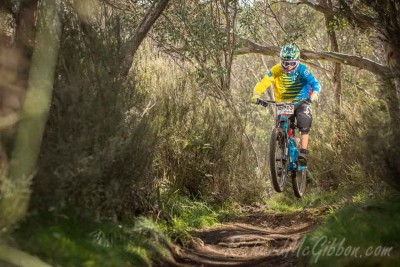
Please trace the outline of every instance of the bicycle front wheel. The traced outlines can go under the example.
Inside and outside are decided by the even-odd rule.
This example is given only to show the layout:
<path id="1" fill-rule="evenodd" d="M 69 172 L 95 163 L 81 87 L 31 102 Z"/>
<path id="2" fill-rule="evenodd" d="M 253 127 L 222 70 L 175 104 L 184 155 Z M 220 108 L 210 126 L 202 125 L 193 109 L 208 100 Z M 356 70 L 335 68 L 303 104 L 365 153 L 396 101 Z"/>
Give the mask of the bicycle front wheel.
<path id="1" fill-rule="evenodd" d="M 292 173 L 292 184 L 295 196 L 299 198 L 302 198 L 304 194 L 306 186 L 307 173 L 307 169 L 303 169 L 305 170 L 298 170 Z"/>
<path id="2" fill-rule="evenodd" d="M 275 128 L 272 133 L 270 143 L 270 167 L 272 184 L 276 192 L 282 192 L 284 188 L 286 180 L 287 174 L 287 170 L 286 149 L 287 144 L 285 139 L 284 134 L 281 128 Z"/>

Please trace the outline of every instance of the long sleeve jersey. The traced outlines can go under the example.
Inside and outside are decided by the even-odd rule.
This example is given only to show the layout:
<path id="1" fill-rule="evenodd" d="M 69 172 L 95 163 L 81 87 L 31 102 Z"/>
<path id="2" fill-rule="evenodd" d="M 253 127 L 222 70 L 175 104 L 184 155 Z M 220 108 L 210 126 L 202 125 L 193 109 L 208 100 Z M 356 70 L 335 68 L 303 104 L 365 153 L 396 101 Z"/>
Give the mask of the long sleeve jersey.
<path id="1" fill-rule="evenodd" d="M 254 94 L 261 95 L 272 83 L 274 86 L 275 101 L 279 102 L 289 102 L 304 99 L 308 99 L 313 92 L 317 92 L 319 93 L 321 89 L 320 84 L 314 76 L 310 72 L 304 64 L 300 63 L 294 73 L 288 74 L 283 72 L 282 68 L 280 64 L 275 65 L 261 81 L 257 83 L 254 89 Z"/>

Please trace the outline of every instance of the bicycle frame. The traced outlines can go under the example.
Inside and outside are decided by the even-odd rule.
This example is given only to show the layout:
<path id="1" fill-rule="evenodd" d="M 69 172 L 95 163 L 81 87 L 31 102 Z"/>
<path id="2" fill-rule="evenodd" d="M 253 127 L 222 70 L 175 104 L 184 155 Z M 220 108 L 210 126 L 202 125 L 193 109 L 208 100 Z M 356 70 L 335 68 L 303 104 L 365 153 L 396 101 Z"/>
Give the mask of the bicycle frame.
<path id="1" fill-rule="evenodd" d="M 308 166 L 301 166 L 296 163 L 299 153 L 299 152 L 296 146 L 295 135 L 294 131 L 295 127 L 291 127 L 291 122 L 286 114 L 277 115 L 276 122 L 277 120 L 276 126 L 281 128 L 284 134 L 284 138 L 287 145 L 287 149 L 285 152 L 285 156 L 288 161 L 288 171 L 292 172 L 305 170 Z M 275 108 L 280 105 L 284 105 L 289 103 L 278 103 L 274 101 L 267 101 L 258 99 L 257 103 L 265 107 L 272 104 Z"/>
<path id="2" fill-rule="evenodd" d="M 292 128 L 290 124 L 291 123 L 286 114 L 281 114 L 283 115 L 278 115 L 277 120 L 277 126 L 275 127 L 280 127 L 283 131 L 285 139 L 287 143 L 287 151 L 285 151 L 285 156 L 289 159 L 288 166 L 288 171 L 292 172 L 299 171 L 306 169 L 306 166 L 301 166 L 296 163 L 299 152 L 296 145 L 295 135 L 294 131 L 294 127 Z"/>

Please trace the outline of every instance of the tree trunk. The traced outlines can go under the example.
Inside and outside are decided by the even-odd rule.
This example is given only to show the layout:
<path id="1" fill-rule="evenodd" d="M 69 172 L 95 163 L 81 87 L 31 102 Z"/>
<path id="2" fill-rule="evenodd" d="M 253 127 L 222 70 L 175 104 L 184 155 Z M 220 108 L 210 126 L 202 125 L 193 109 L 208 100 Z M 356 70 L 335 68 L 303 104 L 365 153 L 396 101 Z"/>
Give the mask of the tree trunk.
<path id="1" fill-rule="evenodd" d="M 334 65 L 333 77 L 334 93 L 334 107 L 333 107 L 335 123 L 334 133 L 335 137 L 334 140 L 333 145 L 337 151 L 340 151 L 342 137 L 341 137 L 343 125 L 341 118 L 341 97 L 342 93 L 341 70 L 341 64 L 336 62 L 332 65 Z M 335 30 L 335 16 L 333 15 L 324 14 L 326 28 L 327 32 L 330 42 L 330 50 L 334 52 L 339 53 L 339 46 Z M 332 8 L 332 4 L 331 0 L 320 0 L 327 6 Z M 339 185 L 340 181 L 336 178 L 332 182 L 336 188 Z"/>
<path id="2" fill-rule="evenodd" d="M 35 169 L 40 149 L 42 137 L 50 105 L 59 46 L 59 39 L 61 30 L 58 12 L 58 5 L 59 1 L 49 0 L 41 0 L 38 24 L 38 31 L 36 35 L 35 47 L 29 73 L 29 84 L 17 129 L 16 139 L 7 175 L 1 185 L 0 212 L 0 233 L 9 227 L 25 216 L 29 202 L 30 190 L 30 186 Z"/>
<path id="3" fill-rule="evenodd" d="M 232 65 L 234 52 L 235 48 L 235 44 L 236 34 L 234 29 L 236 28 L 235 24 L 236 22 L 237 10 L 238 12 L 237 2 L 235 1 L 224 0 L 222 3 L 225 19 L 225 32 L 227 40 L 227 46 L 224 52 L 224 59 L 226 74 L 221 88 L 225 91 L 229 91 L 231 82 Z"/>
<path id="4" fill-rule="evenodd" d="M 138 27 L 135 32 L 133 39 L 133 43 L 130 55 L 126 58 L 125 63 L 125 68 L 124 75 L 126 76 L 129 72 L 130 68 L 132 64 L 133 58 L 142 42 L 151 28 L 167 6 L 170 0 L 159 0 L 158 2 L 154 2 L 148 11 Z"/>
<path id="5" fill-rule="evenodd" d="M 340 114 L 342 86 L 341 79 L 341 64 L 339 63 L 334 63 L 334 73 L 333 77 L 334 89 L 334 95 L 335 103 L 337 104 L 337 108 L 335 112 L 335 114 L 339 115 Z M 339 53 L 339 47 L 334 27 L 335 17 L 331 15 L 324 14 L 325 18 L 325 22 L 327 30 L 328 35 L 330 40 L 331 51 L 338 53 Z M 332 8 L 332 4 L 331 0 L 326 0 L 325 4 Z"/>
<path id="6" fill-rule="evenodd" d="M 36 15 L 38 4 L 38 0 L 32 0 L 28 1 L 21 1 L 19 7 L 15 13 L 14 36 L 13 45 L 21 52 L 24 59 L 19 65 L 18 76 L 20 87 L 26 89 L 28 87 L 29 65 L 33 51 L 35 33 L 35 29 Z"/>
<path id="7" fill-rule="evenodd" d="M 6 165 L 9 157 L 13 148 L 14 138 L 14 127 L 23 102 L 25 92 L 28 86 L 29 68 L 29 64 L 33 51 L 35 31 L 36 14 L 38 5 L 38 0 L 31 0 L 29 1 L 19 1 L 19 4 L 8 1 L 2 1 L 0 5 L 0 9 L 12 15 L 14 21 L 13 36 L 11 39 L 5 38 L 4 33 L 0 33 L 1 37 L 0 50 L 0 70 L 2 73 L 2 80 L 0 86 L 0 122 L 1 139 L 0 150 L 0 169 Z M 13 60 L 9 60 L 11 57 Z"/>

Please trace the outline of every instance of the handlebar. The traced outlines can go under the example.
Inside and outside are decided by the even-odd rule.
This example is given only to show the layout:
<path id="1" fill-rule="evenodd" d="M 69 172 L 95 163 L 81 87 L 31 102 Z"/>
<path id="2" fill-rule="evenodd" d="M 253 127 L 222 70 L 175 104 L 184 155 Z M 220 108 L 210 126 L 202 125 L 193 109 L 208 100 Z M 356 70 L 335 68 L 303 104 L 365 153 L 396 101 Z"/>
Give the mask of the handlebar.
<path id="1" fill-rule="evenodd" d="M 296 104 L 292 102 L 278 102 L 269 100 L 265 100 L 258 98 L 255 104 L 260 105 L 264 107 L 267 107 L 268 105 L 283 106 L 289 104 Z M 302 99 L 296 102 L 297 103 L 303 102 L 306 103 L 311 103 L 313 102 L 309 99 Z"/>

